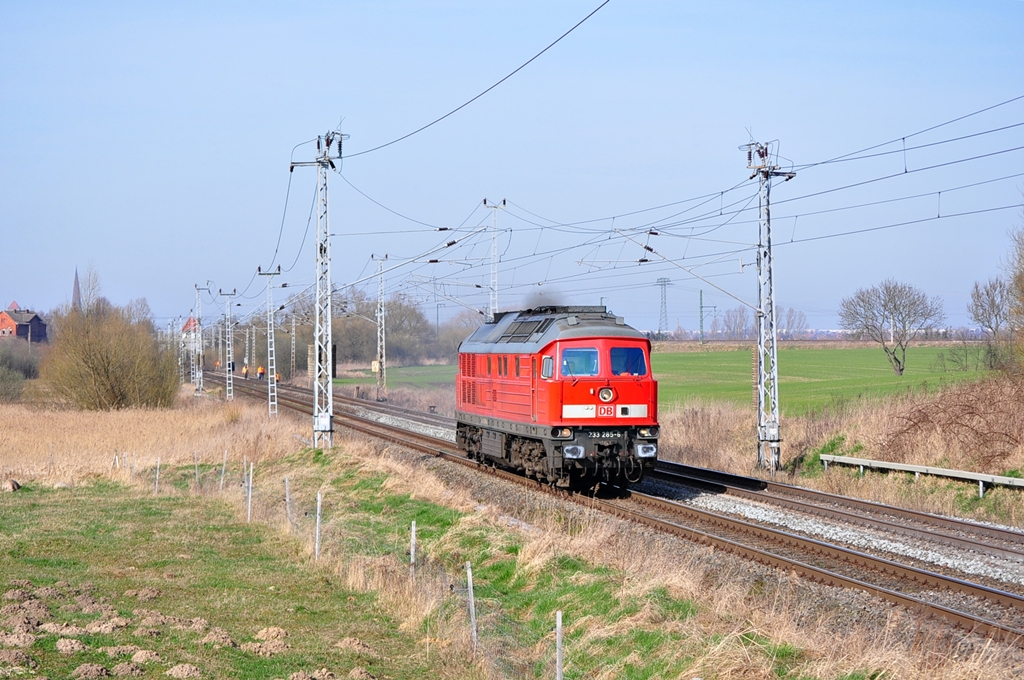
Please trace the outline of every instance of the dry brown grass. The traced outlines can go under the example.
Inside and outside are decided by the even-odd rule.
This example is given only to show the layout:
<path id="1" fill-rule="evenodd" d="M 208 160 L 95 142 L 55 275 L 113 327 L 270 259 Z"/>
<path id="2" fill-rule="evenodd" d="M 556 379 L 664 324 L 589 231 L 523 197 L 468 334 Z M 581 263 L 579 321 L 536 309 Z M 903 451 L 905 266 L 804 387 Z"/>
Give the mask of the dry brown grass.
<path id="1" fill-rule="evenodd" d="M 860 414 L 851 423 L 851 429 L 870 451 L 885 452 L 885 460 L 925 465 L 940 464 L 945 467 L 997 474 L 1024 465 L 1024 380 L 1017 376 L 999 376 L 982 381 L 958 384 L 926 397 L 910 397 L 897 400 L 891 406 Z"/>
<path id="2" fill-rule="evenodd" d="M 74 484 L 100 475 L 110 475 L 115 454 L 119 463 L 126 460 L 140 471 L 155 466 L 158 456 L 162 465 L 192 464 L 194 451 L 203 463 L 220 464 L 226 449 L 232 462 L 245 457 L 257 462 L 282 456 L 302 445 L 297 437 L 307 433 L 293 417 L 282 417 L 274 421 L 269 420 L 265 410 L 250 402 L 237 401 L 229 405 L 207 397 L 195 398 L 184 387 L 175 407 L 171 409 L 128 409 L 117 411 L 48 410 L 27 405 L 5 405 L 0 413 L 0 420 L 4 445 L 0 450 L 0 477 Z"/>

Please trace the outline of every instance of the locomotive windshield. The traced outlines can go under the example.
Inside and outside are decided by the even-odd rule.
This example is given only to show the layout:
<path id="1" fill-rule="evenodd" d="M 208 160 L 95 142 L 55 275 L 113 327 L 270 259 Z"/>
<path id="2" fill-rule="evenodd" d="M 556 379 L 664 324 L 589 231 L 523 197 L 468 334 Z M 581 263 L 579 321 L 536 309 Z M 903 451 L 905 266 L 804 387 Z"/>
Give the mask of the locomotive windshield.
<path id="1" fill-rule="evenodd" d="M 643 349 L 638 347 L 613 347 L 611 350 L 611 366 L 612 374 L 617 376 L 621 375 L 644 376 L 647 374 L 646 362 Z"/>
<path id="2" fill-rule="evenodd" d="M 594 348 L 567 348 L 562 351 L 562 377 L 579 377 L 596 376 L 598 372 L 598 350 Z"/>

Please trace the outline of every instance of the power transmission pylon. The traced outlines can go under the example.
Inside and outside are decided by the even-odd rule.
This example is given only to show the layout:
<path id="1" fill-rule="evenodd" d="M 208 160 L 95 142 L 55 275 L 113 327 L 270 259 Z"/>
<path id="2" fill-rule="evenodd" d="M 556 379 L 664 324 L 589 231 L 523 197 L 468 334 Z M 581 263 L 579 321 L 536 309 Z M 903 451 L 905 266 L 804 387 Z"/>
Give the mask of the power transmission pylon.
<path id="1" fill-rule="evenodd" d="M 505 208 L 507 200 L 503 199 L 500 204 L 490 203 L 484 197 L 483 205 L 492 209 L 491 250 L 491 262 L 489 296 L 489 302 L 487 318 L 487 323 L 493 322 L 498 310 L 498 268 L 497 237 L 498 233 L 497 226 L 497 210 Z"/>
<path id="2" fill-rule="evenodd" d="M 342 141 L 349 136 L 336 132 L 329 132 L 317 138 L 317 157 L 315 161 L 291 163 L 290 172 L 296 167 L 314 166 L 318 169 L 316 265 L 316 287 L 314 345 L 315 365 L 313 429 L 313 444 L 315 448 L 329 448 L 333 446 L 333 388 L 331 379 L 332 311 L 332 290 L 330 266 L 330 233 L 328 203 L 328 172 L 335 167 L 333 160 L 342 158 Z M 331 147 L 337 141 L 337 152 L 335 156 L 331 156 Z"/>
<path id="3" fill-rule="evenodd" d="M 781 468 L 780 451 L 781 441 L 780 434 L 778 392 L 777 338 L 772 266 L 770 207 L 771 180 L 775 177 L 783 177 L 787 182 L 796 175 L 792 172 L 781 172 L 773 160 L 770 145 L 753 142 L 745 145 L 747 151 L 748 169 L 754 170 L 751 179 L 758 176 L 760 187 L 760 228 L 757 261 L 758 283 L 758 309 L 757 313 L 758 331 L 757 359 L 758 375 L 757 403 L 758 411 L 758 467 L 773 472 Z"/>
<path id="4" fill-rule="evenodd" d="M 231 317 L 232 298 L 237 295 L 237 289 L 233 289 L 232 293 L 226 293 L 222 290 L 218 291 L 219 295 L 227 298 L 225 309 L 225 362 L 223 365 L 225 372 L 225 401 L 233 401 L 233 378 L 234 372 L 233 337 Z"/>
<path id="5" fill-rule="evenodd" d="M 262 272 L 258 266 L 258 275 L 269 276 L 267 287 L 267 370 L 268 396 L 268 416 L 276 416 L 278 411 L 275 346 L 274 311 L 272 300 L 272 277 L 280 275 L 280 264 L 275 272 Z"/>
<path id="6" fill-rule="evenodd" d="M 667 302 L 667 288 L 671 283 L 670 279 L 661 276 L 656 282 L 661 288 L 661 303 L 660 310 L 659 331 L 658 329 L 659 336 L 667 332 L 668 325 Z"/>
<path id="7" fill-rule="evenodd" d="M 377 333 L 377 358 L 376 362 L 377 384 L 377 390 L 376 401 L 381 402 L 387 402 L 386 363 L 386 312 L 383 271 L 384 264 L 388 257 L 386 253 L 383 257 L 371 256 L 378 261 L 378 297 L 376 313 Z"/>

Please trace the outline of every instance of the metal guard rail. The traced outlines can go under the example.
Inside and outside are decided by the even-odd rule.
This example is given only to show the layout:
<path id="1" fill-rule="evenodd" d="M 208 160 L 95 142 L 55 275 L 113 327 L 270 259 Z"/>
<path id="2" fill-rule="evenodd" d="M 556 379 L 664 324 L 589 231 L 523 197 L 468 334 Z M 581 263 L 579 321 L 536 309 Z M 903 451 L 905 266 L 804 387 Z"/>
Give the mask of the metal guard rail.
<path id="1" fill-rule="evenodd" d="M 1011 477 L 932 467 L 872 460 L 826 454 L 820 456 L 827 472 L 829 463 L 852 466 L 859 466 L 862 474 L 865 467 L 880 470 L 894 470 L 915 473 L 915 476 L 922 474 L 974 481 L 978 481 L 979 493 L 979 498 L 984 496 L 985 483 L 991 486 L 1004 486 L 1024 488 L 1024 479 Z"/>

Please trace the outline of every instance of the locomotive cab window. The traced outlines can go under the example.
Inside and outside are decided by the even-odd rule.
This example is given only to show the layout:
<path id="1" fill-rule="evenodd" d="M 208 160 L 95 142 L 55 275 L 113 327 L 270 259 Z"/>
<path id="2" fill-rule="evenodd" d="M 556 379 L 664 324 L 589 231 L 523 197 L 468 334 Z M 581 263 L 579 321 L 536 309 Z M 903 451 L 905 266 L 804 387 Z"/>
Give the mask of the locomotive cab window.
<path id="1" fill-rule="evenodd" d="M 554 359 L 552 356 L 544 356 L 542 360 L 541 377 L 545 379 L 549 379 L 553 377 Z"/>
<path id="2" fill-rule="evenodd" d="M 598 350 L 594 348 L 567 348 L 562 351 L 562 377 L 571 377 L 569 378 L 596 376 L 599 368 L 598 357 Z"/>
<path id="3" fill-rule="evenodd" d="M 613 347 L 610 354 L 612 375 L 644 376 L 648 373 L 643 349 L 638 347 Z"/>

